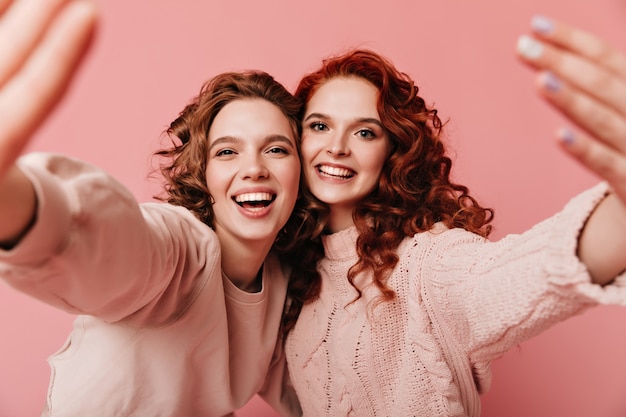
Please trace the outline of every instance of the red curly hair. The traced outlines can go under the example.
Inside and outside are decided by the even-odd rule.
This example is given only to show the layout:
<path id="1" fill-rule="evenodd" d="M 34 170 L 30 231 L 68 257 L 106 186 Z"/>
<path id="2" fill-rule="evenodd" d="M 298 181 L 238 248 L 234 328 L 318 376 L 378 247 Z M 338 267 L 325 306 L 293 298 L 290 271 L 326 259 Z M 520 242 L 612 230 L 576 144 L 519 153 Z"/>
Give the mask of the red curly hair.
<path id="1" fill-rule="evenodd" d="M 392 150 L 382 170 L 378 187 L 358 205 L 353 214 L 354 222 L 359 233 L 357 244 L 358 261 L 350 270 L 347 278 L 354 287 L 354 276 L 363 271 L 372 270 L 374 283 L 381 292 L 380 302 L 393 299 L 396 293 L 386 285 L 386 279 L 398 261 L 397 248 L 404 238 L 432 229 L 434 223 L 441 222 L 450 228 L 462 228 L 485 237 L 490 233 L 494 210 L 481 207 L 465 186 L 451 182 L 450 177 L 452 162 L 447 155 L 441 137 L 443 124 L 435 108 L 429 108 L 418 94 L 418 88 L 409 76 L 397 70 L 391 62 L 377 53 L 366 50 L 353 50 L 341 55 L 326 59 L 318 70 L 307 75 L 301 80 L 295 94 L 305 105 L 300 116 L 305 115 L 306 105 L 322 84 L 336 77 L 359 77 L 374 85 L 378 91 L 377 111 L 389 138 Z M 308 251 L 301 254 L 301 264 L 319 261 L 324 255 L 320 241 L 329 213 L 328 206 L 309 195 L 305 195 L 311 218 L 317 224 L 309 224 L 306 230 L 310 235 L 298 236 L 311 242 Z M 293 279 L 290 283 L 291 306 L 285 318 L 285 329 L 291 329 L 302 305 L 319 294 L 320 277 L 308 274 L 308 282 Z"/>

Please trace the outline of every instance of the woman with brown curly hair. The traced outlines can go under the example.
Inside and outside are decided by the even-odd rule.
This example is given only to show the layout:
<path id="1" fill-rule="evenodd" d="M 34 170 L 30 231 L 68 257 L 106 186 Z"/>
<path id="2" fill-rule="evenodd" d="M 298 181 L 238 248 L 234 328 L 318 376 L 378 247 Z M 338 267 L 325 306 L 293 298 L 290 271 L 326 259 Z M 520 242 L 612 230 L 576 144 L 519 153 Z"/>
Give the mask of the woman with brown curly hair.
<path id="1" fill-rule="evenodd" d="M 94 166 L 61 155 L 33 153 L 17 158 L 20 151 L 63 92 L 87 46 L 96 19 L 93 5 L 84 1 L 30 2 L 18 0 L 3 8 L 1 36 L 25 40 L 14 48 L 0 52 L 0 108 L 5 119 L 0 134 L 0 278 L 15 288 L 67 312 L 79 315 L 66 345 L 50 359 L 52 374 L 43 416 L 225 416 L 238 409 L 262 388 L 274 354 L 287 286 L 284 270 L 291 258 L 276 254 L 282 240 L 291 241 L 302 212 L 294 208 L 298 194 L 301 164 L 298 151 L 300 102 L 270 75 L 262 72 L 225 73 L 212 78 L 168 128 L 173 147 L 159 152 L 166 181 L 164 203 L 138 203 L 126 188 Z M 38 85 L 36 96 L 32 94 L 32 85 Z"/>
<path id="2" fill-rule="evenodd" d="M 309 208 L 312 218 L 305 239 L 317 242 L 302 258 L 318 266 L 319 275 L 290 281 L 291 306 L 287 316 L 285 352 L 291 378 L 305 416 L 479 416 L 479 395 L 490 387 L 489 362 L 503 354 L 506 350 L 558 322 L 600 302 L 625 303 L 624 275 L 615 279 L 626 267 L 622 248 L 626 247 L 626 211 L 623 194 L 609 192 L 605 183 L 573 199 L 562 212 L 520 235 L 510 235 L 496 242 L 488 241 L 493 211 L 478 204 L 465 187 L 450 179 L 451 163 L 441 138 L 443 124 L 436 110 L 425 103 L 412 79 L 396 69 L 388 60 L 369 50 L 355 50 L 325 60 L 320 69 L 302 78 L 295 95 L 306 103 L 303 113 L 302 156 L 303 171 L 314 201 Z M 607 169 L 605 178 L 623 189 L 624 175 L 610 175 Z M 589 155 L 588 166 L 592 169 L 599 162 Z M 621 160 L 614 159 L 617 173 Z M 570 39 L 572 50 L 580 47 Z M 609 244 L 609 250 L 597 243 Z"/>

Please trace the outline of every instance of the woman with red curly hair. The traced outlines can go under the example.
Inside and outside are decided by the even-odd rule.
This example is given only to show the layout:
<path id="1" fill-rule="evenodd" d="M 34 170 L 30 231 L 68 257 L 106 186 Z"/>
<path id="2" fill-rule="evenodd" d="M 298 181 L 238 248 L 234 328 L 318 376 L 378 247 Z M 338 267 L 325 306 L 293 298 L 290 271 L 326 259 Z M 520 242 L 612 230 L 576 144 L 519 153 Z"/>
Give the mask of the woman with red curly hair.
<path id="1" fill-rule="evenodd" d="M 295 95 L 304 101 L 302 143 L 303 170 L 312 195 L 310 228 L 302 237 L 314 242 L 303 256 L 302 267 L 317 263 L 319 275 L 311 274 L 290 283 L 291 307 L 286 316 L 285 352 L 290 375 L 305 416 L 479 416 L 480 394 L 488 389 L 490 381 L 489 363 L 509 348 L 594 304 L 611 302 L 624 303 L 623 273 L 626 263 L 618 248 L 626 247 L 626 227 L 615 227 L 626 220 L 623 194 L 609 192 L 605 183 L 573 199 L 563 211 L 520 235 L 510 235 L 496 242 L 488 241 L 493 211 L 478 204 L 466 187 L 450 180 L 451 162 L 441 138 L 442 123 L 435 109 L 426 105 L 413 81 L 380 55 L 366 50 L 356 50 L 325 60 L 320 69 L 302 78 Z M 605 178 L 623 189 L 623 175 Z M 597 242 L 617 245 L 607 252 Z"/>

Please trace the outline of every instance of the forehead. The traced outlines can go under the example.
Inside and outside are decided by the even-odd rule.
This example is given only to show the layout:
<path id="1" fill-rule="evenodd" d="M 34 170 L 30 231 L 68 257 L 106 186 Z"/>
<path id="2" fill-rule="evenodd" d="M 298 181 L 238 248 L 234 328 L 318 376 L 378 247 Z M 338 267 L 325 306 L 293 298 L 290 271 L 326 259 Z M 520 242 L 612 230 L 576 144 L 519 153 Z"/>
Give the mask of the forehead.
<path id="1" fill-rule="evenodd" d="M 331 115 L 335 112 L 348 113 L 355 113 L 361 116 L 368 116 L 372 117 L 377 115 L 377 107 L 378 91 L 376 87 L 368 81 L 359 77 L 336 77 L 327 81 L 318 88 L 307 103 L 307 113 L 314 112 L 319 112 Z"/>
<path id="2" fill-rule="evenodd" d="M 258 98 L 246 98 L 242 99 L 237 99 L 226 104 L 217 114 L 209 130 L 209 141 L 226 136 L 241 139 L 262 137 L 263 138 L 272 135 L 282 135 L 294 140 L 294 134 L 289 120 L 278 106 L 266 100 Z"/>

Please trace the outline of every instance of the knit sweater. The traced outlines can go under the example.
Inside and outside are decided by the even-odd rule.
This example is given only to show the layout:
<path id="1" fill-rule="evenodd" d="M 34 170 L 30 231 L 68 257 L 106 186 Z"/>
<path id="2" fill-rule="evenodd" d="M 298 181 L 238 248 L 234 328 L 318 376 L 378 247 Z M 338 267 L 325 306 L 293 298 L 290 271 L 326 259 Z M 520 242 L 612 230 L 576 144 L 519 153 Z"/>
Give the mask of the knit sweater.
<path id="1" fill-rule="evenodd" d="M 16 247 L 8 251 L 0 251 L 0 279 L 21 291 L 64 311 L 78 315 L 71 334 L 64 346 L 50 358 L 51 376 L 47 398 L 41 398 L 44 417 L 215 417 L 227 415 L 241 407 L 262 388 L 269 402 L 285 415 L 295 415 L 299 412 L 296 401 L 282 396 L 283 361 L 275 360 L 274 354 L 286 291 L 287 279 L 276 257 L 269 255 L 263 267 L 261 292 L 251 294 L 240 290 L 222 273 L 220 243 L 214 232 L 185 208 L 161 203 L 138 204 L 128 190 L 101 170 L 83 162 L 56 155 L 32 154 L 20 159 L 19 165 L 31 180 L 37 193 L 38 207 L 36 223 Z M 274 376 L 264 385 L 269 371 Z"/>
<path id="2" fill-rule="evenodd" d="M 355 243 L 358 235 L 354 227 L 323 238 L 326 257 L 318 266 L 323 280 L 319 299 L 305 305 L 294 329 L 289 334 L 285 348 L 290 376 L 306 417 L 328 416 L 457 416 L 476 415 L 480 406 L 473 400 L 472 410 L 464 410 L 463 393 L 476 394 L 488 390 L 490 380 L 489 363 L 512 347 L 557 323 L 599 303 L 626 304 L 626 278 L 623 274 L 610 285 L 603 287 L 592 284 L 586 268 L 575 255 L 578 235 L 590 213 L 606 192 L 606 185 L 600 185 L 574 199 L 559 213 L 520 235 L 510 235 L 494 243 L 462 229 L 449 230 L 440 223 L 432 230 L 405 239 L 397 249 L 399 261 L 386 282 L 396 293 L 396 299 L 371 308 L 379 293 L 366 272 L 356 277 L 355 283 L 363 292 L 361 299 L 346 278 L 348 270 L 357 260 Z M 456 360 L 471 371 L 469 378 L 462 378 L 453 365 Z M 437 326 L 448 329 L 452 340 L 442 339 Z M 439 316 L 436 324 L 428 307 L 433 305 Z"/>

